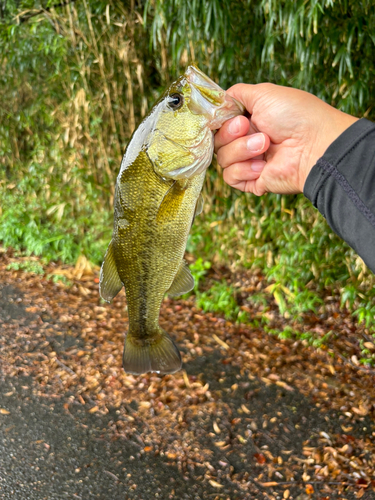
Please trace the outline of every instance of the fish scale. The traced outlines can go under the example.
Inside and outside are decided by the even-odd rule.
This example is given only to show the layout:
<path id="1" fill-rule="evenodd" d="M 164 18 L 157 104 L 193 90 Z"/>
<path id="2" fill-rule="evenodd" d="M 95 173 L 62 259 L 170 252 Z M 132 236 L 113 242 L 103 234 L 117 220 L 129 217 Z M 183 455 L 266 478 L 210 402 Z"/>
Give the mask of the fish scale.
<path id="1" fill-rule="evenodd" d="M 180 189 L 179 196 L 167 195 L 172 186 L 154 172 L 152 164 L 145 153 L 141 153 L 134 162 L 122 175 L 120 181 L 122 187 L 121 194 L 127 200 L 126 204 L 121 204 L 129 224 L 124 230 L 115 225 L 113 236 L 113 245 L 118 274 L 125 287 L 128 309 L 130 329 L 138 336 L 142 337 L 145 333 L 140 326 L 152 327 L 158 323 L 159 311 L 165 292 L 170 288 L 185 251 L 186 242 L 193 218 L 196 202 L 202 188 L 204 173 L 189 180 L 185 189 Z M 136 192 L 140 189 L 143 193 L 141 204 L 137 198 Z M 156 217 L 162 207 L 163 218 Z"/>

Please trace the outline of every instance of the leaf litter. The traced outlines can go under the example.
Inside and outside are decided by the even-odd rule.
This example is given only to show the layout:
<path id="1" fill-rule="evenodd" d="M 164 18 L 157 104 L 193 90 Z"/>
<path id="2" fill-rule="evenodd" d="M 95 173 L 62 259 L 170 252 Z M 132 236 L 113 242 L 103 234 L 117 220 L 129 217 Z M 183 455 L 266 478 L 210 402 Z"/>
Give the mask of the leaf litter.
<path id="1" fill-rule="evenodd" d="M 67 400 L 63 408 L 74 416 L 74 405 L 84 406 L 88 412 L 114 415 L 107 430 L 113 438 L 129 440 L 139 448 L 137 458 L 150 454 L 177 468 L 184 477 L 191 477 L 210 488 L 210 498 L 224 499 L 261 498 L 318 499 L 333 498 L 373 498 L 375 482 L 375 436 L 374 415 L 375 405 L 374 370 L 359 363 L 362 339 L 372 348 L 371 338 L 364 327 L 356 325 L 347 311 L 339 309 L 339 297 L 328 297 L 319 313 L 305 313 L 297 326 L 290 319 L 288 324 L 323 336 L 330 331 L 335 332 L 317 350 L 305 340 L 278 337 L 265 333 L 261 327 L 233 323 L 213 313 L 204 313 L 196 307 L 192 296 L 186 300 L 164 300 L 161 312 L 161 326 L 173 335 L 182 353 L 184 369 L 175 374 L 162 377 L 155 374 L 134 376 L 124 373 L 121 363 L 124 335 L 127 330 L 126 300 L 123 292 L 110 304 L 103 303 L 98 294 L 98 271 L 82 259 L 76 267 L 48 265 L 44 276 L 64 275 L 72 282 L 71 287 L 36 274 L 9 269 L 9 262 L 16 260 L 8 253 L 2 253 L 0 263 L 1 288 L 14 290 L 9 299 L 13 308 L 21 303 L 26 313 L 22 316 L 15 313 L 2 320 L 0 357 L 2 373 L 12 376 L 24 375 L 34 377 L 36 395 Z M 243 291 L 250 296 L 268 285 L 260 275 L 244 272 L 241 277 Z M 269 328 L 283 330 L 287 321 L 278 312 L 276 305 L 271 303 L 268 309 Z M 263 307 L 247 301 L 249 317 L 258 318 Z"/>

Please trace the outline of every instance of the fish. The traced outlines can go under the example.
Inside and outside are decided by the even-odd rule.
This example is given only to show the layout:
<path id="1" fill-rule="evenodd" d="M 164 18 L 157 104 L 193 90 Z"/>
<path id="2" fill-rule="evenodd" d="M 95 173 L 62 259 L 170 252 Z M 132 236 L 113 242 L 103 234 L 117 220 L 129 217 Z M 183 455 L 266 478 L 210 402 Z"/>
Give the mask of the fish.
<path id="1" fill-rule="evenodd" d="M 124 286 L 128 311 L 128 331 L 126 335 L 123 356 L 123 368 L 127 373 L 136 374 L 155 372 L 162 374 L 174 373 L 180 369 L 182 364 L 179 351 L 169 334 L 159 326 L 159 313 L 165 294 L 174 297 L 190 292 L 194 286 L 194 279 L 184 258 L 184 254 L 188 237 L 194 218 L 202 212 L 203 206 L 202 190 L 205 174 L 212 161 L 214 149 L 214 133 L 227 120 L 244 113 L 244 107 L 195 66 L 191 65 L 186 69 L 185 73 L 170 85 L 132 135 L 124 154 L 115 186 L 113 234 L 101 267 L 99 284 L 100 296 L 109 303 Z"/>

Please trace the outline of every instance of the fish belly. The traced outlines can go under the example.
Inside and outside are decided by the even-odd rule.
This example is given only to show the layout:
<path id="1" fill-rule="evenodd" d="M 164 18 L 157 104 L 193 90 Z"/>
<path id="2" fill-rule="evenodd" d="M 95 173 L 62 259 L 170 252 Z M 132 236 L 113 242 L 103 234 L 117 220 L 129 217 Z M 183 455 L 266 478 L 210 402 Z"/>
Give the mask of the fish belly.
<path id="1" fill-rule="evenodd" d="M 114 232 L 112 241 L 117 270 L 126 292 L 129 321 L 129 330 L 127 335 L 124 356 L 124 367 L 127 372 L 157 371 L 168 373 L 180 368 L 181 363 L 179 354 L 171 339 L 161 328 L 158 321 L 161 303 L 165 294 L 170 288 L 181 266 L 188 236 L 193 219 L 196 205 L 204 179 L 204 173 L 186 181 L 165 181 L 155 173 L 153 167 L 146 154 L 142 152 L 134 163 L 127 168 L 119 177 L 116 191 Z M 156 359 L 154 368 L 148 354 L 153 351 Z"/>

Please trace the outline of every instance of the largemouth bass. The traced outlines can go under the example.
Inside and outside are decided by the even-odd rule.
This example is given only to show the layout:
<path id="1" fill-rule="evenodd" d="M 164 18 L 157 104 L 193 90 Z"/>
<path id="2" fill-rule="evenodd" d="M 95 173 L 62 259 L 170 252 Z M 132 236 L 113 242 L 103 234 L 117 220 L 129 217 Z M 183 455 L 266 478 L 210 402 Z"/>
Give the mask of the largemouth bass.
<path id="1" fill-rule="evenodd" d="M 190 291 L 194 286 L 194 280 L 183 258 L 189 232 L 195 216 L 202 212 L 203 204 L 201 192 L 206 170 L 212 161 L 214 142 L 214 132 L 227 120 L 244 112 L 243 106 L 230 96 L 196 67 L 190 65 L 184 74 L 169 87 L 135 131 L 125 151 L 115 189 L 113 238 L 108 248 L 101 268 L 100 283 L 100 294 L 104 300 L 111 301 L 124 286 L 128 305 L 129 328 L 125 340 L 123 366 L 126 372 L 136 374 L 148 372 L 173 373 L 181 368 L 180 353 L 170 337 L 159 325 L 159 312 L 164 295 L 178 296 Z"/>

